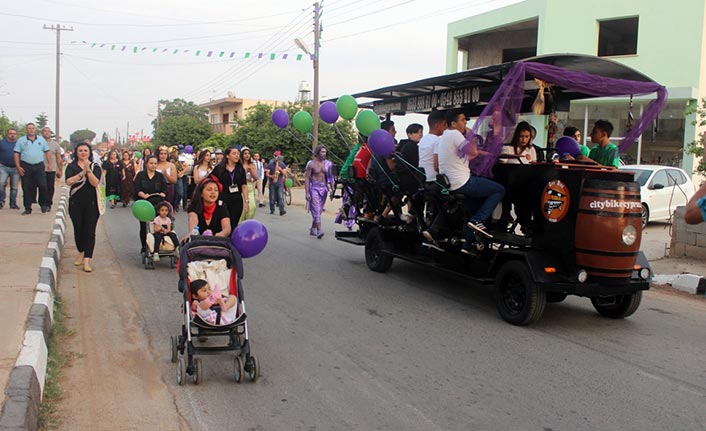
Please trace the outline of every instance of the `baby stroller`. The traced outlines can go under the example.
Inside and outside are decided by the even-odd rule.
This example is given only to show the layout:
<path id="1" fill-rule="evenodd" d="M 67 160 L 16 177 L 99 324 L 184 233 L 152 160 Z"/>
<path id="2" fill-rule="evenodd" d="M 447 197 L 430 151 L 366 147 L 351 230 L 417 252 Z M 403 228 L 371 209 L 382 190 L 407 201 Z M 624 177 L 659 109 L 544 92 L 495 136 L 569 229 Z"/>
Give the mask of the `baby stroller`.
<path id="1" fill-rule="evenodd" d="M 151 221 L 147 223 L 147 233 L 146 240 L 147 246 L 146 250 L 142 252 L 142 259 L 145 269 L 154 269 L 156 260 L 164 260 L 169 262 L 171 269 L 176 267 L 179 254 L 179 243 L 174 243 L 173 239 L 166 235 L 164 237 L 164 242 L 160 245 L 157 251 L 155 245 L 154 226 Z M 167 201 L 163 201 L 156 205 L 166 204 L 169 209 L 169 217 L 172 222 L 172 231 L 174 231 L 174 223 L 175 219 L 173 206 Z M 155 253 L 159 253 L 159 257 L 155 260 Z"/>
<path id="2" fill-rule="evenodd" d="M 203 366 L 200 359 L 196 355 L 234 352 L 234 381 L 240 384 L 246 372 L 252 382 L 258 380 L 260 368 L 256 357 L 251 355 L 242 285 L 243 270 L 241 257 L 231 244 L 228 238 L 201 236 L 192 236 L 190 241 L 182 245 L 179 266 L 179 290 L 183 295 L 181 310 L 183 315 L 183 322 L 180 336 L 171 336 L 171 361 L 177 364 L 177 384 L 182 385 L 186 379 L 186 375 L 190 375 L 195 385 L 202 381 Z M 213 287 L 219 287 L 224 294 L 226 285 L 228 289 L 228 294 L 237 296 L 236 317 L 233 322 L 223 325 L 214 325 L 202 320 L 200 316 L 191 311 L 192 295 L 189 283 L 196 279 L 204 279 Z M 211 339 L 228 341 L 224 344 L 214 345 L 195 344 L 194 339 L 202 339 L 207 336 Z M 214 305 L 210 308 L 220 314 L 220 306 Z"/>

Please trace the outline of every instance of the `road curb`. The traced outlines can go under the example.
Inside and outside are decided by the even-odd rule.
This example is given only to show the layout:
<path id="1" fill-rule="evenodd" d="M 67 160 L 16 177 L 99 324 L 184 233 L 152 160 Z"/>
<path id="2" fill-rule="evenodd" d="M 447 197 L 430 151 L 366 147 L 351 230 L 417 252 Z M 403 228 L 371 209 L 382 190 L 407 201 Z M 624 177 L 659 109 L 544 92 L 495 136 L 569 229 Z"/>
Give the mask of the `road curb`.
<path id="1" fill-rule="evenodd" d="M 65 240 L 66 219 L 68 205 L 67 188 L 64 187 L 52 229 L 50 239 L 44 252 L 38 272 L 38 279 L 35 289 L 35 295 L 26 320 L 23 345 L 17 358 L 15 365 L 10 374 L 5 394 L 6 398 L 0 417 L 0 430 L 38 430 L 39 409 L 45 382 L 48 352 L 47 347 L 53 324 L 54 310 L 54 298 L 57 284 L 59 263 Z"/>

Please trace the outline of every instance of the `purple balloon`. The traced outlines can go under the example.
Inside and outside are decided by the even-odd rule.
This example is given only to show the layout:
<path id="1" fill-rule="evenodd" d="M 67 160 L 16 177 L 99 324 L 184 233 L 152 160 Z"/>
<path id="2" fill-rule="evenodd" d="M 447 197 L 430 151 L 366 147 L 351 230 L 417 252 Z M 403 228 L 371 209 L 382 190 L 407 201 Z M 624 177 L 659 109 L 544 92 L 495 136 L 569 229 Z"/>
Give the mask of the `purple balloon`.
<path id="1" fill-rule="evenodd" d="M 286 111 L 282 109 L 276 109 L 272 114 L 272 120 L 275 125 L 279 128 L 286 128 L 289 123 L 289 117 Z"/>
<path id="2" fill-rule="evenodd" d="M 259 221 L 252 219 L 241 222 L 236 226 L 231 235 L 231 242 L 243 258 L 247 258 L 255 256 L 264 250 L 268 240 L 268 235 L 266 227 Z"/>
<path id="3" fill-rule="evenodd" d="M 580 154 L 580 148 L 578 142 L 570 136 L 565 136 L 558 139 L 555 144 L 555 147 L 559 156 L 563 156 L 564 154 L 568 154 L 575 158 Z"/>
<path id="4" fill-rule="evenodd" d="M 320 105 L 319 113 L 321 120 L 329 124 L 335 123 L 338 119 L 339 115 L 336 109 L 336 104 L 331 101 L 327 101 Z"/>
<path id="5" fill-rule="evenodd" d="M 381 157 L 385 157 L 389 155 L 394 151 L 395 143 L 394 138 L 386 130 L 382 129 L 372 131 L 368 139 L 368 145 L 371 151 L 376 155 Z"/>
<path id="6" fill-rule="evenodd" d="M 184 153 L 188 154 L 192 154 L 193 152 L 193 147 L 190 145 L 186 145 L 184 148 Z"/>

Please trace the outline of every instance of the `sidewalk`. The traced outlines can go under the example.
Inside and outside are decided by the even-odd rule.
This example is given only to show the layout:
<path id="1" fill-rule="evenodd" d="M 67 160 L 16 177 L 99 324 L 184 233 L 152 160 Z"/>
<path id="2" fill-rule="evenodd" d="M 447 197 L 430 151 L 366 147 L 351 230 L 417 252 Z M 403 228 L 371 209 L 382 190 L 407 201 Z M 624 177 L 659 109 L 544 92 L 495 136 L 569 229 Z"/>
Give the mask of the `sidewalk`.
<path id="1" fill-rule="evenodd" d="M 11 210 L 8 201 L 0 213 L 0 237 L 2 241 L 0 251 L 0 315 L 2 315 L 3 329 L 0 335 L 0 386 L 2 390 L 2 413 L 0 417 L 0 429 L 32 430 L 37 428 L 38 409 L 43 389 L 46 370 L 48 336 L 52 323 L 54 290 L 56 285 L 58 262 L 63 245 L 65 228 L 68 221 L 66 190 L 62 182 L 57 182 L 52 211 L 43 214 L 35 203 L 31 215 L 21 216 L 22 210 Z M 22 191 L 20 191 L 17 202 L 22 206 Z"/>

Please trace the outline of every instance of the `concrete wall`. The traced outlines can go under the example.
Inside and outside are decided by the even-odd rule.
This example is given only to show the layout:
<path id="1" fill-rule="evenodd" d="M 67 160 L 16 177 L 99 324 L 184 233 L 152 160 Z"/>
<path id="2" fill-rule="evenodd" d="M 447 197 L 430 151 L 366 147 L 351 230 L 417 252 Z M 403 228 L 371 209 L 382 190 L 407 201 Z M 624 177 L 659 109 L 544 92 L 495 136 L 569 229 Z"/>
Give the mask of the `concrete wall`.
<path id="1" fill-rule="evenodd" d="M 685 206 L 681 206 L 676 209 L 674 220 L 672 240 L 670 248 L 670 257 L 689 257 L 693 258 L 706 259 L 706 223 L 702 223 L 697 225 L 689 225 L 684 222 Z"/>
<path id="2" fill-rule="evenodd" d="M 468 51 L 468 62 L 465 69 L 471 69 L 479 67 L 502 63 L 503 49 L 514 48 L 519 48 L 536 47 L 536 42 L 537 34 L 536 30 L 519 30 L 517 31 L 506 31 L 475 35 L 465 40 L 463 45 L 459 44 L 459 49 L 464 49 Z"/>

